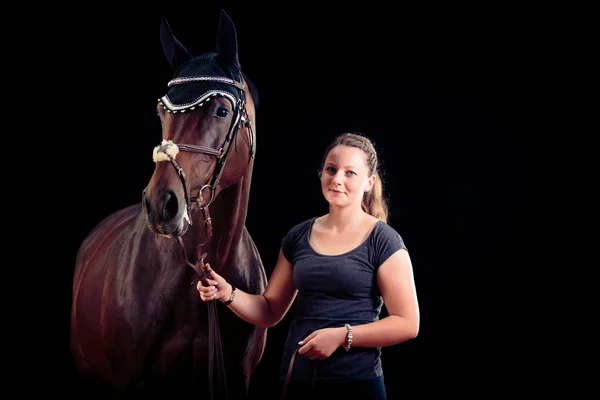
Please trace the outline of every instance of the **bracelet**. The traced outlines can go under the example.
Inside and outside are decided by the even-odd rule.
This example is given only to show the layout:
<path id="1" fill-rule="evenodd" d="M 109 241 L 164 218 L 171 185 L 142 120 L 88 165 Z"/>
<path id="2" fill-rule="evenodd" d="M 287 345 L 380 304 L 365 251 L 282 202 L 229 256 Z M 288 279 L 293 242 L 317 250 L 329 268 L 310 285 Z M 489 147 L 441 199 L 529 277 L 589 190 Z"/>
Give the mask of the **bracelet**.
<path id="1" fill-rule="evenodd" d="M 348 324 L 347 323 L 344 325 L 347 330 L 347 332 L 345 344 L 343 347 L 345 351 L 349 351 L 351 347 L 352 343 L 352 337 L 353 339 L 352 331 L 352 327 Z"/>
<path id="2" fill-rule="evenodd" d="M 231 285 L 232 287 L 232 291 L 229 300 L 225 301 L 226 302 L 221 301 L 221 304 L 226 305 L 226 306 L 232 303 L 235 297 L 235 296 L 237 289 L 235 286 Z"/>

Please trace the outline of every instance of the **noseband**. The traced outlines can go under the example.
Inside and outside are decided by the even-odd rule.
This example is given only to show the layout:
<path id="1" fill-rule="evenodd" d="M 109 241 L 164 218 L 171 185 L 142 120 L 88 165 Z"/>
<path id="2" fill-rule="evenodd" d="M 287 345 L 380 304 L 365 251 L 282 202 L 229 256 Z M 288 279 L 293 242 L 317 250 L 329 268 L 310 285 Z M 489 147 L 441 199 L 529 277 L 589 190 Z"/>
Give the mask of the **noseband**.
<path id="1" fill-rule="evenodd" d="M 201 81 L 211 81 L 233 85 L 239 92 L 239 101 L 229 93 L 214 90 L 207 93 L 192 103 L 179 106 L 171 103 L 167 96 L 163 96 L 159 101 L 168 113 L 182 113 L 190 111 L 217 96 L 227 97 L 233 104 L 234 115 L 224 143 L 219 149 L 199 145 L 176 143 L 170 140 L 165 140 L 153 149 L 153 160 L 157 163 L 163 161 L 170 161 L 181 180 L 186 201 L 186 211 L 183 218 L 192 226 L 192 213 L 199 208 L 202 212 L 206 233 L 206 241 L 198 246 L 197 249 L 209 242 L 212 235 L 212 222 L 208 208 L 215 199 L 219 181 L 234 142 L 237 150 L 237 137 L 242 124 L 248 129 L 250 160 L 254 157 L 254 147 L 252 125 L 245 107 L 245 89 L 243 83 L 224 77 L 199 76 L 195 77 L 183 77 L 174 79 L 169 82 L 168 86 Z M 196 196 L 190 195 L 186 175 L 176 160 L 176 155 L 181 151 L 210 155 L 216 157 L 216 165 L 209 183 L 203 185 Z M 216 302 L 212 301 L 207 304 L 209 311 L 209 387 L 210 397 L 213 398 L 213 381 L 212 370 L 215 351 L 220 374 L 219 381 L 227 399 L 227 388 L 221 344 Z M 186 254 L 181 235 L 176 238 L 180 245 L 183 258 L 187 265 L 193 268 L 199 277 L 191 282 L 194 284 L 200 280 L 206 285 L 205 277 L 209 272 L 204 266 L 204 260 L 208 253 L 198 254 L 196 263 L 190 262 Z M 203 192 L 209 189 L 210 195 L 204 201 Z"/>

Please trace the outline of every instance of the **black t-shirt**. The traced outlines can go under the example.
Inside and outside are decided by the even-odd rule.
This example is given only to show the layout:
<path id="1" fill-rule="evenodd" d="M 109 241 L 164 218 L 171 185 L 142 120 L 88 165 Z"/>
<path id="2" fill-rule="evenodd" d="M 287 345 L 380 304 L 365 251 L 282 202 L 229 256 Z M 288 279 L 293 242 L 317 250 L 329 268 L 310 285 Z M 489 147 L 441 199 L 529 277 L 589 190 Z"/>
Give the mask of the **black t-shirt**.
<path id="1" fill-rule="evenodd" d="M 282 240 L 282 251 L 287 260 L 294 266 L 293 277 L 298 293 L 295 303 L 294 317 L 290 324 L 287 338 L 285 343 L 281 368 L 281 379 L 285 378 L 292 355 L 299 347 L 298 342 L 316 330 L 333 327 L 343 327 L 346 322 L 353 326 L 378 321 L 383 302 L 378 286 L 376 276 L 379 266 L 398 250 L 406 248 L 402 239 L 396 230 L 382 221 L 378 221 L 366 240 L 356 248 L 340 255 L 323 255 L 316 252 L 309 243 L 309 237 L 316 216 L 293 227 Z M 295 358 L 291 380 L 311 380 L 316 369 L 316 378 L 322 380 L 349 379 L 371 379 L 382 375 L 380 348 L 366 348 L 352 347 L 348 353 L 340 346 L 330 357 L 324 360 L 312 361 L 299 353 Z"/>

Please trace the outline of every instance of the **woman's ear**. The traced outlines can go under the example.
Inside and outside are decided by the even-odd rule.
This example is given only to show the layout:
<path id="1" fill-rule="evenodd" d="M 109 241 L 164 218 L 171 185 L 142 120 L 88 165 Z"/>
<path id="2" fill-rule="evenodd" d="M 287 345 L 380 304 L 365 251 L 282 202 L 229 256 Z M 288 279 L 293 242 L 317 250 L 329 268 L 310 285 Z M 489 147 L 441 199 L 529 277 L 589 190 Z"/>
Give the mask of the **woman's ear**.
<path id="1" fill-rule="evenodd" d="M 365 193 L 371 190 L 374 184 L 376 179 L 376 175 L 373 175 L 369 177 L 367 182 L 367 186 L 365 190 Z"/>

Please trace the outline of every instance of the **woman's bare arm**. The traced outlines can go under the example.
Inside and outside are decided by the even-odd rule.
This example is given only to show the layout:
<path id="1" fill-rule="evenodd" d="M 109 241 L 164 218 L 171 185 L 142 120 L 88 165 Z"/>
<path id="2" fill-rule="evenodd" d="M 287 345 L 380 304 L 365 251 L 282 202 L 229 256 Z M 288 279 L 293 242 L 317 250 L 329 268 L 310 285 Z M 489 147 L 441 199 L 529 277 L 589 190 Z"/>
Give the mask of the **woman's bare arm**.
<path id="1" fill-rule="evenodd" d="M 297 294 L 297 290 L 293 282 L 293 266 L 285 257 L 280 248 L 278 259 L 270 278 L 265 291 L 262 295 L 250 294 L 237 289 L 234 300 L 228 307 L 241 318 L 248 322 L 261 327 L 271 327 L 275 325 L 285 316 Z M 216 300 L 225 301 L 230 298 L 232 291 L 232 286 L 222 277 L 213 270 L 207 277 L 207 281 L 210 286 L 204 286 L 199 281 L 197 288 L 203 301 L 212 301 Z"/>

